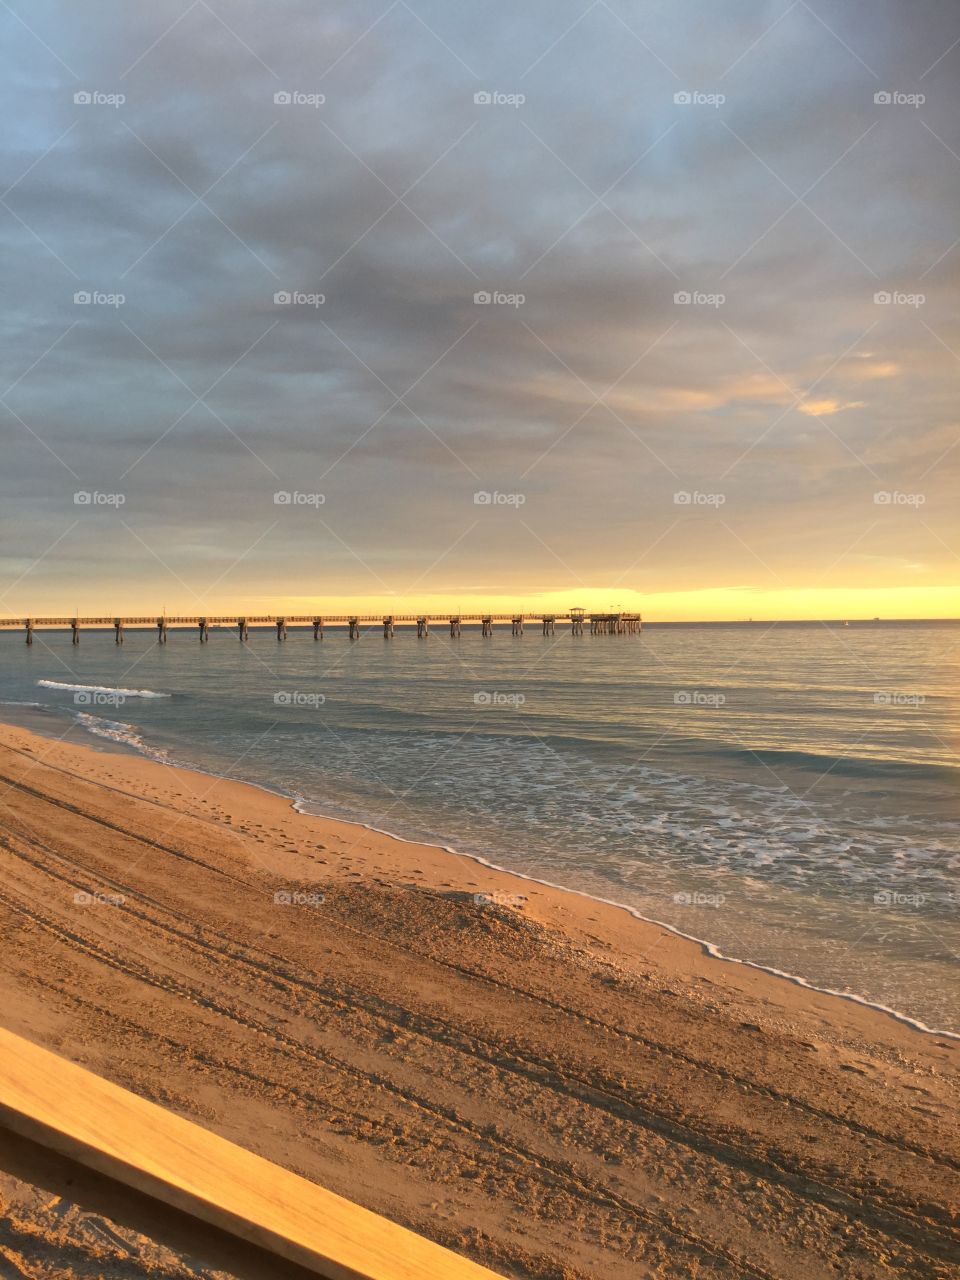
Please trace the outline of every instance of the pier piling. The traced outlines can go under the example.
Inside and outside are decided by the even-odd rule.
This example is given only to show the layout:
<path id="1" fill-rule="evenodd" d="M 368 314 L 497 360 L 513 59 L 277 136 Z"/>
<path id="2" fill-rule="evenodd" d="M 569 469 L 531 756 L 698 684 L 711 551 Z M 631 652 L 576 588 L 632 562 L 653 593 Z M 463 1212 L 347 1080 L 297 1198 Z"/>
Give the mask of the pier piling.
<path id="1" fill-rule="evenodd" d="M 245 618 L 240 618 L 237 620 L 238 636 L 241 643 L 246 643 L 249 638 L 249 633 L 247 619 Z"/>
<path id="2" fill-rule="evenodd" d="M 199 640 L 201 644 L 208 643 L 209 637 L 209 626 L 207 618 L 201 618 L 198 623 L 199 635 Z"/>
<path id="3" fill-rule="evenodd" d="M 324 626 L 322 617 L 316 617 L 313 621 L 314 640 L 318 641 L 323 639 L 323 630 Z"/>
<path id="4" fill-rule="evenodd" d="M 392 616 L 383 618 L 383 633 L 384 639 L 392 639 L 394 636 L 394 618 Z"/>
<path id="5" fill-rule="evenodd" d="M 156 619 L 157 633 L 157 644 L 165 644 L 167 641 L 167 623 L 165 617 L 160 617 Z"/>
<path id="6" fill-rule="evenodd" d="M 428 638 L 429 634 L 429 620 L 425 617 L 419 617 L 417 620 L 417 634 L 418 638 Z"/>
<path id="7" fill-rule="evenodd" d="M 114 619 L 115 639 L 115 645 L 121 645 L 124 643 L 124 625 L 121 618 Z"/>
<path id="8" fill-rule="evenodd" d="M 615 614 L 599 614 L 591 615 L 590 622 L 591 634 L 639 634 L 642 629 L 642 621 L 640 615 L 617 613 Z"/>
<path id="9" fill-rule="evenodd" d="M 523 616 L 514 616 L 512 619 L 512 636 L 523 636 Z"/>
<path id="10" fill-rule="evenodd" d="M 461 620 L 459 616 L 451 617 L 449 621 L 451 638 L 460 638 L 461 634 Z"/>
<path id="11" fill-rule="evenodd" d="M 79 619 L 74 618 L 71 623 L 72 639 L 72 643 L 74 646 L 79 645 L 80 637 L 80 630 Z"/>
<path id="12" fill-rule="evenodd" d="M 349 635 L 350 641 L 359 640 L 360 634 L 359 619 L 356 617 L 352 617 L 348 619 Z"/>
<path id="13" fill-rule="evenodd" d="M 493 633 L 493 623 L 492 616 L 483 616 L 481 620 L 481 634 L 485 637 L 492 637 Z"/>
<path id="14" fill-rule="evenodd" d="M 542 619 L 542 634 L 545 636 L 551 636 L 555 634 L 555 617 L 553 616 L 545 615 Z"/>
<path id="15" fill-rule="evenodd" d="M 26 638 L 25 639 L 26 645 L 31 646 L 33 643 L 33 622 L 28 618 L 25 623 Z"/>
<path id="16" fill-rule="evenodd" d="M 282 618 L 278 618 L 276 621 L 277 641 L 279 642 L 284 641 L 287 637 L 287 631 L 286 620 Z"/>

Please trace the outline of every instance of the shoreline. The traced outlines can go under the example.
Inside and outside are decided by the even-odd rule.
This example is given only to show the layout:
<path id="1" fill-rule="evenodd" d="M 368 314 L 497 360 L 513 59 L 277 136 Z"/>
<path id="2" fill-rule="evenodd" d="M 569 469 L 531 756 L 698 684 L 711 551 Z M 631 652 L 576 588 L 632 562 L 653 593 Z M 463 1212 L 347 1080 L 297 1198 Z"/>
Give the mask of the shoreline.
<path id="1" fill-rule="evenodd" d="M 433 848 L 458 858 L 465 858 L 491 870 L 550 889 L 584 898 L 588 901 L 625 912 L 640 923 L 655 926 L 700 947 L 705 956 L 722 963 L 742 965 L 816 993 L 850 1001 L 883 1014 L 921 1033 L 960 1041 L 960 1033 L 933 1027 L 903 1012 L 856 994 L 820 986 L 800 976 L 754 961 L 724 954 L 716 944 L 684 931 L 673 925 L 644 914 L 629 904 L 596 895 L 587 891 L 549 881 L 500 865 L 481 855 L 459 850 L 452 846 L 415 840 L 357 819 L 346 820 L 298 808 L 299 803 L 315 803 L 293 799 L 292 808 L 303 816 L 315 817 L 328 821 L 341 821 L 404 844 Z M 243 785 L 251 786 L 280 798 L 292 798 L 262 784 L 244 781 Z M 224 776 L 197 770 L 204 775 L 227 780 Z"/>
<path id="2" fill-rule="evenodd" d="M 101 750 L 0 725 L 0 972 L 6 1029 L 513 1280 L 666 1280 L 681 1273 L 720 1280 L 732 1273 L 781 1280 L 850 1272 L 850 1249 L 863 1280 L 947 1280 L 960 1251 L 953 1187 L 960 1162 L 960 1047 L 874 1010 L 705 953 L 703 946 L 600 900 L 504 872 L 466 856 L 301 812 L 274 791 L 142 758 L 106 742 Z M 21 1183 L 10 1193 L 38 1251 L 56 1259 L 65 1237 L 42 1192 Z M 124 1239 L 128 1258 L 148 1257 L 150 1241 Z M 11 1236 L 0 1193 L 0 1242 Z"/>
<path id="3" fill-rule="evenodd" d="M 640 924 L 655 927 L 699 948 L 704 956 L 721 964 L 741 966 L 814 993 L 852 1003 L 880 1014 L 919 1033 L 960 1042 L 960 1032 L 932 1026 L 910 1014 L 857 993 L 819 985 L 800 975 L 749 959 L 726 954 L 716 943 L 645 914 L 632 905 L 571 886 L 545 880 L 494 862 L 487 855 L 461 850 L 441 842 L 412 838 L 354 817 L 347 818 L 319 811 L 319 804 L 293 792 L 283 791 L 249 779 L 238 779 L 171 758 L 164 750 L 150 747 L 138 734 L 135 740 L 97 732 L 73 714 L 70 727 L 77 727 L 85 735 L 111 745 L 115 753 L 168 768 L 182 769 L 200 776 L 251 788 L 266 795 L 288 802 L 292 810 L 302 817 L 354 827 L 413 848 L 428 848 L 458 859 L 464 859 L 502 875 L 622 912 Z M 0 717 L 4 705 L 24 705 L 54 715 L 72 713 L 52 711 L 40 703 L 0 704 Z M 0 718 L 0 730 L 20 727 L 15 723 Z M 57 741 L 63 739 L 37 728 L 38 735 Z M 84 742 L 77 745 L 96 752 L 98 747 Z M 111 723 L 108 717 L 97 717 Z"/>

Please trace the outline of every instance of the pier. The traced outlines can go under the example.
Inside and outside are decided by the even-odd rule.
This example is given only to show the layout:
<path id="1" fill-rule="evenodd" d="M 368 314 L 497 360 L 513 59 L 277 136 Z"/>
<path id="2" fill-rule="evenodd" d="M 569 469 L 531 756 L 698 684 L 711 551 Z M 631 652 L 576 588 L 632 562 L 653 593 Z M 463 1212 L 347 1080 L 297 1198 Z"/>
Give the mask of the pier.
<path id="1" fill-rule="evenodd" d="M 642 629 L 641 614 L 620 612 L 588 614 L 583 608 L 572 608 L 564 613 L 495 614 L 487 611 L 466 614 L 328 615 L 193 616 L 57 617 L 0 618 L 0 630 L 22 630 L 27 645 L 32 645 L 39 630 L 69 630 L 73 645 L 79 645 L 83 630 L 112 630 L 116 645 L 123 645 L 126 631 L 155 629 L 157 644 L 167 644 L 170 631 L 194 632 L 202 645 L 209 642 L 211 629 L 235 632 L 241 643 L 248 643 L 251 630 L 274 631 L 278 644 L 287 641 L 289 627 L 311 628 L 314 641 L 323 641 L 326 628 L 345 628 L 351 641 L 359 640 L 363 629 L 382 630 L 383 640 L 392 640 L 399 628 L 410 628 L 418 639 L 429 639 L 431 624 L 449 628 L 449 639 L 456 640 L 462 637 L 464 626 L 477 626 L 483 639 L 492 639 L 498 626 L 514 637 L 523 637 L 525 624 L 540 630 L 542 637 L 555 637 L 558 625 L 574 637 L 583 637 L 588 622 L 590 635 L 639 635 Z"/>

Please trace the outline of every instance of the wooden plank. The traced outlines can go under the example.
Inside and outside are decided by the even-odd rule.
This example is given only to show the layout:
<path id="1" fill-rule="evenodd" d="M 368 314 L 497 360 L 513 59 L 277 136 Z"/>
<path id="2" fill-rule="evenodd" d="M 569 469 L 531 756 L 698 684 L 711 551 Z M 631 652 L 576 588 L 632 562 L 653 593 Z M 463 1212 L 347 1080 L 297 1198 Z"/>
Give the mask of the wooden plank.
<path id="1" fill-rule="evenodd" d="M 494 1280 L 495 1273 L 266 1160 L 4 1029 L 0 1029 L 0 1124 L 109 1177 L 330 1280 Z"/>

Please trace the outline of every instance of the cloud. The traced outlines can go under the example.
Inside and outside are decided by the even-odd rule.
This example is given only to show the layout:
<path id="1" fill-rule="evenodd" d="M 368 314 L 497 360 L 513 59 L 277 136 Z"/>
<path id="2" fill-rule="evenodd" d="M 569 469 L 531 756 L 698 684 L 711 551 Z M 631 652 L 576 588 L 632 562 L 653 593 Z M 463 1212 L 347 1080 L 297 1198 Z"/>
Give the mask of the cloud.
<path id="1" fill-rule="evenodd" d="M 181 21 L 116 0 L 35 0 L 28 29 L 5 13 L 0 105 L 10 125 L 0 149 L 8 209 L 0 208 L 4 269 L 3 533 L 8 563 L 0 594 L 74 519 L 75 488 L 126 491 L 125 520 L 180 575 L 216 578 L 276 516 L 271 495 L 279 488 L 327 492 L 322 524 L 288 511 L 223 588 L 259 578 L 299 594 L 306 578 L 356 593 L 384 578 L 401 590 L 450 549 L 441 574 L 522 591 L 608 578 L 645 548 L 644 585 L 666 591 L 677 577 L 753 581 L 758 555 L 778 575 L 832 562 L 877 516 L 868 494 L 923 483 L 929 531 L 875 524 L 865 548 L 955 575 L 955 414 L 956 164 L 931 131 L 950 141 L 959 98 L 953 55 L 929 72 L 924 111 L 874 106 L 878 69 L 892 86 L 912 83 L 960 34 L 943 5 L 919 0 L 909 14 L 864 0 L 829 6 L 820 24 L 800 5 L 784 15 L 775 7 L 655 6 L 631 38 L 638 17 L 620 0 L 587 12 L 567 1 L 522 8 L 419 1 L 386 9 L 370 0 L 317 8 L 305 0 L 184 7 Z M 24 577 L 14 598 L 29 608 L 72 594 L 79 561 L 99 592 L 180 589 L 137 539 L 96 515 Z M 746 546 L 702 521 L 677 519 L 674 492 L 725 490 Z M 537 537 L 494 519 L 464 538 L 478 488 L 525 492 L 524 517 Z M 673 102 L 684 87 L 727 95 L 720 108 Z M 126 95 L 119 107 L 74 104 L 78 88 Z M 925 295 L 923 306 L 873 304 L 878 290 Z M 76 291 L 125 295 L 123 305 L 74 305 Z M 526 96 L 521 105 L 475 103 L 479 89 Z M 317 106 L 274 103 L 278 91 L 325 97 Z M 283 291 L 324 302 L 275 304 Z M 477 291 L 515 298 L 477 305 Z"/>
<path id="2" fill-rule="evenodd" d="M 805 401 L 797 406 L 800 412 L 812 416 L 820 417 L 829 416 L 851 409 L 865 408 L 865 402 L 861 401 L 842 402 L 827 398 L 815 400 Z"/>

